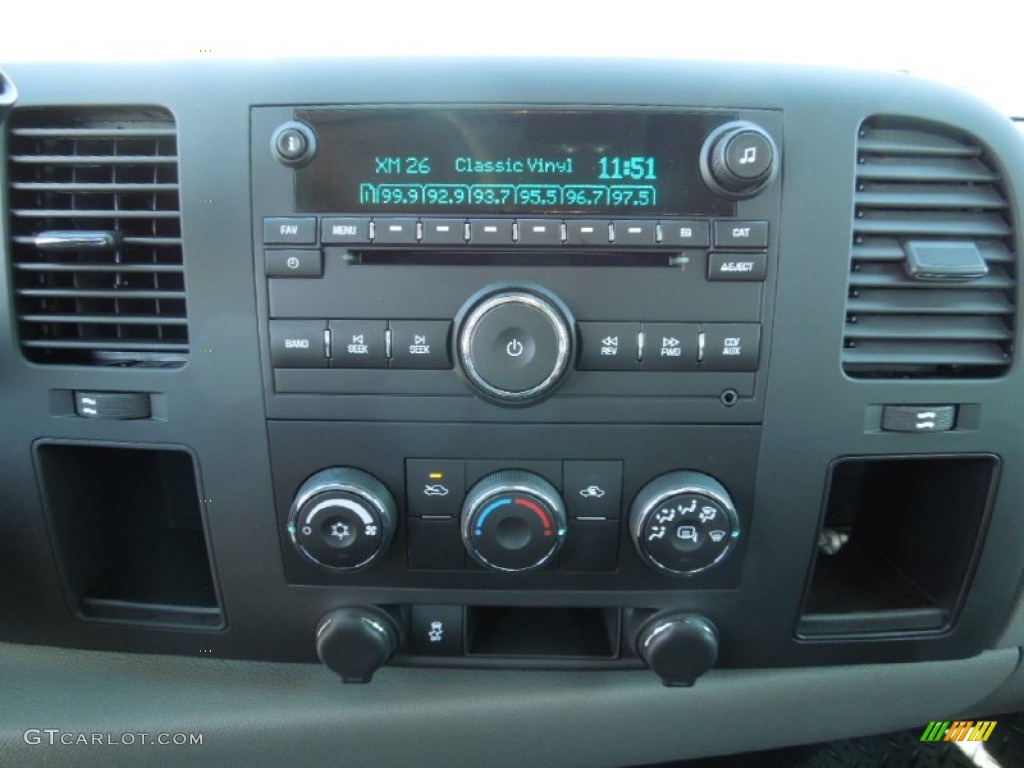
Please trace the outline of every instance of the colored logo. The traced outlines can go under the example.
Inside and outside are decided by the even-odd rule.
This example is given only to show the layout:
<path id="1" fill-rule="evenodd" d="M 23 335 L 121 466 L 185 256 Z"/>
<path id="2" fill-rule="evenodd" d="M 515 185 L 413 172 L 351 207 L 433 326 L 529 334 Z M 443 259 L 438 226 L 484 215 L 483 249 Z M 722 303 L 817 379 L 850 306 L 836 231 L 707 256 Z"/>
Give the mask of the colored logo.
<path id="1" fill-rule="evenodd" d="M 955 741 L 959 742 L 972 741 L 987 741 L 996 726 L 997 721 L 931 721 L 925 729 L 920 740 L 924 742 Z"/>

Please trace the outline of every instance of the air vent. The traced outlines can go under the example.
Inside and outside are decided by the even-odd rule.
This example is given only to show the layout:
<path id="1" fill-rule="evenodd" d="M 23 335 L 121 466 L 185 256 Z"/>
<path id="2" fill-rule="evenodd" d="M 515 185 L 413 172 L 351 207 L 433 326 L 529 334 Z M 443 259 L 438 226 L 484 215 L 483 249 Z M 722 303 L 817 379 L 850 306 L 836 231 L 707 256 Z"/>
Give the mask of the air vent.
<path id="1" fill-rule="evenodd" d="M 179 203 L 176 129 L 172 114 L 161 108 L 66 109 L 16 109 L 11 115 L 8 146 L 13 285 L 22 347 L 27 358 L 40 363 L 127 366 L 181 366 L 187 358 L 188 340 Z"/>
<path id="2" fill-rule="evenodd" d="M 851 377 L 984 378 L 1001 375 L 1010 365 L 1014 338 L 1016 264 L 1009 208 L 998 173 L 975 141 L 949 128 L 915 121 L 875 118 L 864 123 L 859 136 L 855 219 L 842 367 Z"/>

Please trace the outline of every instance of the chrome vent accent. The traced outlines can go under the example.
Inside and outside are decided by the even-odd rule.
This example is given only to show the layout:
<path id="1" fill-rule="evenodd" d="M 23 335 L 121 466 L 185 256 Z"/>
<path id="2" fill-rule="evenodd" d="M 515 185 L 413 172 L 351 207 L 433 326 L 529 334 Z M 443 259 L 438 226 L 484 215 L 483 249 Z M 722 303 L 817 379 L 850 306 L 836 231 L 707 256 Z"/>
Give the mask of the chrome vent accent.
<path id="1" fill-rule="evenodd" d="M 105 108 L 47 108 L 15 109 L 10 116 L 7 151 L 13 288 L 22 348 L 27 359 L 40 363 L 129 366 L 181 366 L 189 351 L 180 215 L 176 127 L 172 115 L 163 108 Z"/>
<path id="2" fill-rule="evenodd" d="M 985 378 L 1005 373 L 1012 360 L 1017 272 L 1011 215 L 999 173 L 976 140 L 946 126 L 894 118 L 869 118 L 859 132 L 851 269 L 842 361 L 845 373 L 860 378 Z M 942 261 L 946 255 L 974 261 L 973 276 L 941 271 Z M 938 256 L 939 271 L 922 273 L 914 256 L 923 251 Z"/>

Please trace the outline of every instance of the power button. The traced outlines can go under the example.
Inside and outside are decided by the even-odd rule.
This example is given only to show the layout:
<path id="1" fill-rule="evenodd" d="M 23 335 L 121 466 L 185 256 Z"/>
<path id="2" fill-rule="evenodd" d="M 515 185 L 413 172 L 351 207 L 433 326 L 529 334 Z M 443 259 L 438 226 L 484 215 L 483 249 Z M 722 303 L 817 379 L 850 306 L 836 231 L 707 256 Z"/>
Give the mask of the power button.
<path id="1" fill-rule="evenodd" d="M 559 381 L 567 369 L 572 350 L 571 326 L 562 311 L 546 298 L 527 291 L 502 291 L 489 296 L 475 304 L 464 317 L 458 332 L 459 363 L 463 374 L 485 397 L 505 403 L 527 402 L 547 394 Z"/>

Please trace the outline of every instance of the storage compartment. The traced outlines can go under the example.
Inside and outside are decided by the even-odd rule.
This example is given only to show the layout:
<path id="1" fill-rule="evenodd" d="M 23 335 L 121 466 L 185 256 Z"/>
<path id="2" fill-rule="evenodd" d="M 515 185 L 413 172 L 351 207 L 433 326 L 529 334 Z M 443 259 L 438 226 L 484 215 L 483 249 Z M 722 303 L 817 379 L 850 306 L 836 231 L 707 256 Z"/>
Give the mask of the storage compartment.
<path id="1" fill-rule="evenodd" d="M 467 654 L 510 657 L 600 658 L 613 658 L 618 655 L 619 615 L 618 609 L 577 608 L 469 607 L 467 611 L 467 629 L 466 642 Z"/>
<path id="2" fill-rule="evenodd" d="M 811 577 L 798 630 L 800 637 L 944 629 L 951 624 L 969 581 L 982 540 L 996 482 L 998 462 L 995 456 L 918 457 L 920 456 L 843 458 L 832 465 L 817 559 Z"/>
<path id="3" fill-rule="evenodd" d="M 201 513 L 194 460 L 188 452 L 178 449 L 136 447 L 132 448 L 46 443 L 36 447 L 40 481 L 59 560 L 72 599 L 86 618 L 153 624 L 214 628 L 222 626 L 223 620 L 216 593 Z"/>

